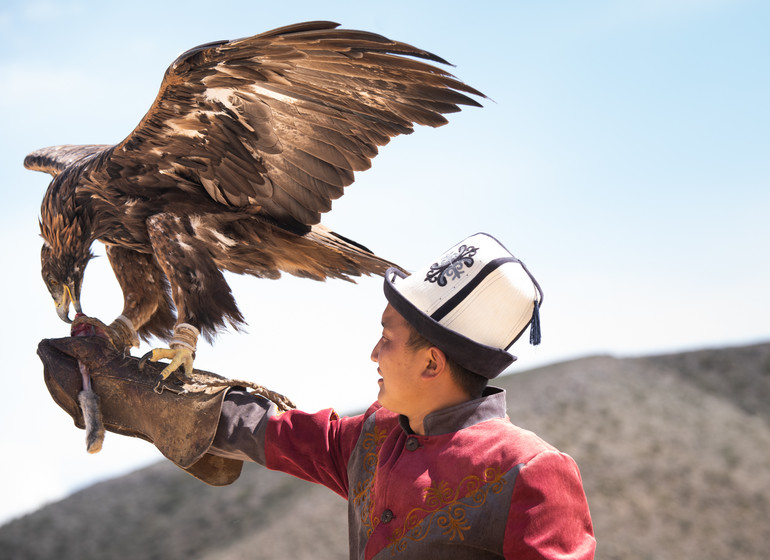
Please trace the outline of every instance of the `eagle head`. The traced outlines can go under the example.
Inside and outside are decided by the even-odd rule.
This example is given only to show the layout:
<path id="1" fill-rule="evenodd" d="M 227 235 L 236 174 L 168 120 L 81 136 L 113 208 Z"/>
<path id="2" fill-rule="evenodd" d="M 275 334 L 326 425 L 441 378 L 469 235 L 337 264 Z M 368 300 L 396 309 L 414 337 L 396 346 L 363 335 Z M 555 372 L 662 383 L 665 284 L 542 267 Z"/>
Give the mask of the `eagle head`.
<path id="1" fill-rule="evenodd" d="M 93 239 L 88 215 L 74 205 L 71 198 L 65 202 L 61 197 L 50 196 L 50 190 L 45 198 L 41 210 L 40 229 L 44 242 L 41 253 L 41 271 L 44 282 L 54 301 L 58 316 L 65 322 L 71 322 L 69 314 L 71 304 L 77 313 L 81 313 L 80 295 L 85 269 L 93 254 L 90 249 Z"/>
<path id="2" fill-rule="evenodd" d="M 93 256 L 90 250 L 83 252 L 57 252 L 49 243 L 44 243 L 41 252 L 41 271 L 44 282 L 54 301 L 58 316 L 65 322 L 71 322 L 69 315 L 70 305 L 72 305 L 77 313 L 82 313 L 80 297 L 84 272 L 88 262 Z"/>

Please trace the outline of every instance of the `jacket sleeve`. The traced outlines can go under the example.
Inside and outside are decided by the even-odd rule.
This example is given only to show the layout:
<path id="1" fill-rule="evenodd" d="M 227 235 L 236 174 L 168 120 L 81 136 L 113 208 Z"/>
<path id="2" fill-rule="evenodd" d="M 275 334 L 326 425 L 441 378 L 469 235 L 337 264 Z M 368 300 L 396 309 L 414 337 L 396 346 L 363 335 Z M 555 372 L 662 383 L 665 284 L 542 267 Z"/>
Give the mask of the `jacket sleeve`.
<path id="1" fill-rule="evenodd" d="M 522 560 L 551 559 L 589 560 L 594 558 L 596 543 L 589 511 L 579 471 L 573 459 L 567 455 L 556 451 L 544 451 L 522 466 L 516 479 L 510 507 L 504 542 L 505 558 Z"/>
<path id="2" fill-rule="evenodd" d="M 269 418 L 276 415 L 277 411 L 274 405 L 266 399 L 251 394 L 244 390 L 234 389 L 229 391 L 223 402 L 216 434 L 209 452 L 215 455 L 228 458 L 265 464 L 265 432 Z"/>
<path id="3" fill-rule="evenodd" d="M 348 484 L 347 463 L 360 433 L 364 417 L 339 418 L 331 408 L 312 414 L 294 410 L 279 414 L 270 401 L 241 390 L 231 390 L 225 398 L 216 435 L 210 453 L 224 457 L 257 462 L 273 470 L 279 470 L 303 479 L 324 485 L 347 499 Z"/>

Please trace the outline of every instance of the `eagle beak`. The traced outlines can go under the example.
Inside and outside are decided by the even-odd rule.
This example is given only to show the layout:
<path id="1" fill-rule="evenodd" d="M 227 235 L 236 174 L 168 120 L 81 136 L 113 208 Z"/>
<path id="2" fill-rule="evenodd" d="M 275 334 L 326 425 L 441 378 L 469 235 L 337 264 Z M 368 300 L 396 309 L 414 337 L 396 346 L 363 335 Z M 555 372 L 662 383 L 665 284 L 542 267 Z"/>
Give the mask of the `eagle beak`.
<path id="1" fill-rule="evenodd" d="M 69 302 L 65 296 L 62 302 L 57 302 L 56 307 L 57 314 L 61 320 L 68 323 L 72 322 L 69 316 Z"/>
<path id="2" fill-rule="evenodd" d="M 72 292 L 69 287 L 70 286 L 65 285 L 60 300 L 55 303 L 57 314 L 61 320 L 67 323 L 71 323 L 73 321 L 69 318 L 70 304 L 73 305 L 77 313 L 82 313 L 80 302 L 72 296 Z"/>

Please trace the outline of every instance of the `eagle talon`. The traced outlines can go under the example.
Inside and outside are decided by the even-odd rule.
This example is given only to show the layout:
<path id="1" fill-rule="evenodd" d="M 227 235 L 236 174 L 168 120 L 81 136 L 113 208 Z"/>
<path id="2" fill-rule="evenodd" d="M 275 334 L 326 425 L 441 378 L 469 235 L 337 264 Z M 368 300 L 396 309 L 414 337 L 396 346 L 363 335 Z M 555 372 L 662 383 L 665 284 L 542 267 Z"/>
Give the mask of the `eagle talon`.
<path id="1" fill-rule="evenodd" d="M 193 369 L 192 366 L 194 353 L 188 348 L 172 344 L 172 348 L 156 348 L 147 353 L 140 359 L 139 368 L 143 369 L 147 361 L 157 362 L 163 359 L 170 359 L 171 361 L 157 376 L 154 391 L 159 394 L 162 390 L 162 383 L 168 379 L 173 374 L 182 381 L 189 380 Z"/>
<path id="2" fill-rule="evenodd" d="M 114 345 L 112 334 L 109 327 L 100 320 L 94 317 L 90 317 L 79 312 L 71 323 L 70 336 L 96 336 L 107 339 Z"/>
<path id="3" fill-rule="evenodd" d="M 107 339 L 113 346 L 117 350 L 123 352 L 124 356 L 129 355 L 131 347 L 138 345 L 138 339 L 136 333 L 130 320 L 121 315 L 109 325 L 107 325 L 97 318 L 86 316 L 80 311 L 72 322 L 71 331 L 71 336 L 96 336 Z"/>
<path id="4" fill-rule="evenodd" d="M 139 371 L 144 371 L 145 364 L 149 361 L 154 361 L 151 358 L 153 354 L 153 350 L 151 350 L 143 355 L 140 359 L 138 366 Z"/>

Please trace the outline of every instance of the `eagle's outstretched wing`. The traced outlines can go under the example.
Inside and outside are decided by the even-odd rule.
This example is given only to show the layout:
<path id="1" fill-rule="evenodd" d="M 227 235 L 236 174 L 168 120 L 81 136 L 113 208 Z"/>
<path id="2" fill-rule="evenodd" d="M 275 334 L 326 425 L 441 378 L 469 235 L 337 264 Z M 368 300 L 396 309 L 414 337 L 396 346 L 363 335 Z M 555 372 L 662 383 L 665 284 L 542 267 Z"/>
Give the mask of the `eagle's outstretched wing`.
<path id="1" fill-rule="evenodd" d="M 285 27 L 247 38 L 198 46 L 181 55 L 168 68 L 156 100 L 136 129 L 93 171 L 101 176 L 93 182 L 102 185 L 133 176 L 135 188 L 176 185 L 185 188 L 204 188 L 210 197 L 226 206 L 255 207 L 279 222 L 309 225 L 320 222 L 320 214 L 331 209 L 331 201 L 343 195 L 343 188 L 353 182 L 353 172 L 367 169 L 378 148 L 395 135 L 411 133 L 414 123 L 437 127 L 447 122 L 441 114 L 459 111 L 459 104 L 480 106 L 466 94 L 484 95 L 454 78 L 451 74 L 415 58 L 444 63 L 443 59 L 426 51 L 367 32 L 339 29 L 334 22 L 311 22 Z"/>

